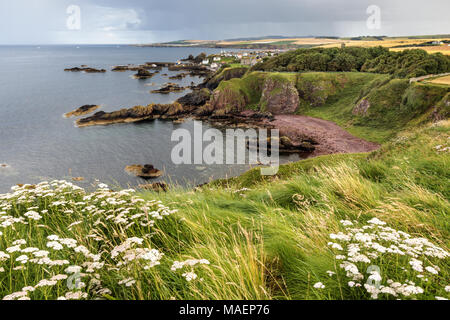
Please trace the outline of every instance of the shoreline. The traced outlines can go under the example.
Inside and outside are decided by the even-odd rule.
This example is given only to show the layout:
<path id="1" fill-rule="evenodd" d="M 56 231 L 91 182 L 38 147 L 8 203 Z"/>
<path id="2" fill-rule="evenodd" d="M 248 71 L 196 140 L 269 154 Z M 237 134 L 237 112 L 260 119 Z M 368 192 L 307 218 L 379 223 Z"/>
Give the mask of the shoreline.
<path id="1" fill-rule="evenodd" d="M 331 154 L 354 153 L 362 153 L 371 152 L 379 149 L 381 145 L 355 136 L 350 133 L 335 123 L 331 121 L 321 119 L 307 116 L 295 115 L 275 115 L 275 119 L 271 124 L 275 128 L 280 130 L 280 136 L 288 136 L 292 141 L 297 142 L 306 138 L 310 139 L 316 142 L 315 148 L 310 157 L 314 157 Z"/>

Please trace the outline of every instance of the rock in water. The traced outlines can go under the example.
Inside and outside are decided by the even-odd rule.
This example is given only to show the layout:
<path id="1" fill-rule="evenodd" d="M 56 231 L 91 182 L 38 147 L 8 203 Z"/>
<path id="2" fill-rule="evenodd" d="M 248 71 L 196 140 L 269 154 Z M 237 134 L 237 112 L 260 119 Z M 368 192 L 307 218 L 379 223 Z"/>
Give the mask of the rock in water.
<path id="1" fill-rule="evenodd" d="M 204 89 L 200 90 L 194 90 L 193 92 L 186 95 L 178 99 L 177 102 L 183 105 L 190 106 L 202 106 L 207 102 L 208 102 L 211 96 L 211 95 L 208 89 Z"/>
<path id="2" fill-rule="evenodd" d="M 167 83 L 166 85 L 161 88 L 160 89 L 151 91 L 151 93 L 154 93 L 167 94 L 171 92 L 176 92 L 183 91 L 187 88 L 183 87 L 181 87 L 178 85 L 174 83 Z"/>
<path id="3" fill-rule="evenodd" d="M 95 73 L 104 73 L 107 71 L 104 69 L 98 69 L 87 67 L 85 67 L 81 67 L 68 68 L 63 71 L 70 72 L 78 72 Z"/>
<path id="4" fill-rule="evenodd" d="M 138 70 L 137 74 L 134 75 L 135 78 L 140 79 L 146 79 L 150 78 L 154 76 L 154 74 L 150 72 L 143 68 L 142 68 Z"/>
<path id="5" fill-rule="evenodd" d="M 78 116 L 82 116 L 90 113 L 96 110 L 101 106 L 98 105 L 85 105 L 71 112 L 65 114 L 64 116 L 67 118 L 74 116 L 76 117 Z"/>
<path id="6" fill-rule="evenodd" d="M 157 169 L 152 165 L 146 164 L 148 165 L 132 165 L 125 167 L 125 171 L 138 177 L 140 177 L 146 179 L 150 179 L 157 178 L 163 175 L 163 172 Z"/>

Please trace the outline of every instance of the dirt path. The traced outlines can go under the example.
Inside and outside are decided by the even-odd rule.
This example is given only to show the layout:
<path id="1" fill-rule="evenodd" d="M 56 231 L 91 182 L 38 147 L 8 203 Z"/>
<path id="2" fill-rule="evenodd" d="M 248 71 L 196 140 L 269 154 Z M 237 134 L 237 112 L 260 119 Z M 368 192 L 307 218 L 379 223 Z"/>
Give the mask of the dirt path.
<path id="1" fill-rule="evenodd" d="M 311 156 L 316 156 L 335 153 L 355 153 L 370 152 L 378 149 L 381 145 L 358 138 L 352 135 L 333 122 L 306 116 L 290 115 L 277 115 L 271 125 L 280 130 L 280 136 L 286 135 L 294 141 L 310 139 L 318 143 L 315 150 Z"/>

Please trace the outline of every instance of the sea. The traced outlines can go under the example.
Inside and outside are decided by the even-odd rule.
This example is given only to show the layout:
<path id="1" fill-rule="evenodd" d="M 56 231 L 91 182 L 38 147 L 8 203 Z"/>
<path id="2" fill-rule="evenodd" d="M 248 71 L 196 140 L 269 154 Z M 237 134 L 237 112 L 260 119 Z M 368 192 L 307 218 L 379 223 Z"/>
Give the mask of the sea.
<path id="1" fill-rule="evenodd" d="M 100 181 L 114 188 L 133 188 L 149 182 L 164 182 L 182 187 L 191 187 L 217 179 L 237 176 L 250 169 L 252 165 L 194 164 L 174 164 L 171 158 L 172 151 L 177 143 L 170 140 L 175 129 L 185 129 L 193 133 L 194 124 L 192 119 L 180 124 L 159 120 L 148 122 L 79 128 L 74 125 L 75 118 L 67 119 L 63 115 L 83 105 L 100 105 L 102 110 L 108 112 L 153 103 L 170 103 L 189 92 L 189 90 L 165 95 L 149 93 L 170 81 L 183 86 L 200 83 L 204 79 L 197 77 L 187 77 L 182 80 L 169 80 L 168 77 L 178 73 L 164 69 L 151 79 L 137 80 L 132 77 L 135 72 L 110 72 L 113 65 L 142 64 L 146 62 L 174 62 L 191 54 L 195 56 L 202 52 L 209 54 L 218 53 L 221 49 L 193 48 L 163 48 L 114 45 L 73 45 L 43 46 L 0 46 L 0 193 L 7 193 L 15 184 L 35 184 L 42 181 L 65 180 L 73 182 L 73 178 L 81 177 L 85 180 L 73 183 L 87 189 L 94 188 Z M 130 175 L 123 169 L 129 164 L 151 164 L 165 173 L 162 177 L 149 181 Z M 106 74 L 65 72 L 64 68 L 82 66 L 107 69 Z M 281 156 L 281 163 L 300 160 L 298 155 Z M 210 124 L 203 122 L 204 131 L 211 128 Z"/>

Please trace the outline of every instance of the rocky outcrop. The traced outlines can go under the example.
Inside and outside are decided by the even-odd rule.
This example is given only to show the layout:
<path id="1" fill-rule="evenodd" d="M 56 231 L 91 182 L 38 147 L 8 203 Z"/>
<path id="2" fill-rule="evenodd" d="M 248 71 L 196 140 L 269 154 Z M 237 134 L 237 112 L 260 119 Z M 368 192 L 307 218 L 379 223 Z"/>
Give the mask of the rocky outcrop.
<path id="1" fill-rule="evenodd" d="M 274 138 L 268 138 L 265 147 L 269 152 L 272 148 L 272 144 L 276 141 L 278 145 L 279 151 L 280 154 L 303 153 L 310 153 L 314 151 L 317 143 L 314 141 L 309 139 L 292 141 L 289 137 L 285 136 L 280 136 L 282 137 L 276 139 Z M 253 142 L 256 147 L 258 151 L 260 147 L 258 143 L 259 140 Z M 250 142 L 247 142 L 247 147 L 250 148 Z"/>
<path id="2" fill-rule="evenodd" d="M 177 102 L 185 106 L 201 106 L 205 104 L 210 99 L 211 95 L 210 91 L 207 89 L 202 89 L 200 90 L 194 90 L 193 92 L 186 95 L 178 99 Z"/>
<path id="3" fill-rule="evenodd" d="M 106 125 L 120 123 L 131 123 L 149 120 L 160 119 L 178 119 L 180 115 L 184 112 L 182 105 L 178 103 L 164 105 L 162 104 L 151 104 L 147 106 L 138 106 L 128 109 L 124 109 L 108 113 L 101 111 L 96 113 L 90 117 L 80 119 L 76 121 L 76 126 L 81 127 L 100 125 Z"/>
<path id="4" fill-rule="evenodd" d="M 67 118 L 75 116 L 76 117 L 86 115 L 93 112 L 93 111 L 97 110 L 100 106 L 96 105 L 85 105 L 71 112 L 65 114 L 64 116 Z"/>
<path id="5" fill-rule="evenodd" d="M 358 103 L 354 108 L 352 112 L 353 115 L 359 115 L 363 116 L 367 115 L 368 111 L 370 107 L 370 103 L 368 99 L 369 98 L 363 98 L 363 99 L 358 102 Z"/>
<path id="6" fill-rule="evenodd" d="M 299 97 L 298 92 L 296 88 L 292 82 L 288 81 L 281 81 L 275 80 L 271 78 L 267 78 L 264 84 L 260 105 L 261 110 L 270 112 L 273 114 L 291 114 L 295 113 L 299 106 Z"/>
<path id="7" fill-rule="evenodd" d="M 125 167 L 125 171 L 138 177 L 145 179 L 152 179 L 157 178 L 163 175 L 162 171 L 157 169 L 152 165 L 147 164 L 149 165 L 133 165 L 127 166 Z"/>
<path id="8" fill-rule="evenodd" d="M 167 94 L 171 92 L 177 92 L 186 90 L 186 88 L 184 87 L 182 87 L 174 83 L 167 83 L 166 85 L 161 88 L 156 90 L 152 90 L 151 93 L 154 93 Z"/>
<path id="9" fill-rule="evenodd" d="M 182 114 L 184 110 L 182 105 L 179 103 L 175 103 L 171 104 L 164 104 L 154 105 L 153 110 L 153 114 L 154 118 L 169 119 L 173 118 Z"/>
<path id="10" fill-rule="evenodd" d="M 187 73 L 181 73 L 179 74 L 178 74 L 174 76 L 169 77 L 169 79 L 174 80 L 181 80 L 185 78 L 187 76 L 191 74 Z"/>
<path id="11" fill-rule="evenodd" d="M 245 95 L 243 95 L 236 91 L 231 88 L 226 87 L 221 90 L 216 90 L 213 94 L 209 103 L 214 111 L 213 110 L 213 114 L 219 116 L 225 115 L 231 113 L 237 113 L 243 111 L 246 106 L 247 106 L 248 102 Z"/>
<path id="12" fill-rule="evenodd" d="M 70 72 L 77 72 L 94 73 L 104 73 L 107 71 L 104 69 L 98 69 L 87 67 L 76 67 L 72 68 L 68 68 L 63 71 Z"/>
<path id="13" fill-rule="evenodd" d="M 139 68 L 138 67 L 124 66 L 116 66 L 112 68 L 111 71 L 116 72 L 120 72 L 131 71 L 133 67 L 135 70 L 132 71 L 138 71 Z"/>
<path id="14" fill-rule="evenodd" d="M 152 77 L 156 74 L 154 73 L 152 73 L 143 68 L 140 68 L 137 73 L 137 74 L 134 75 L 134 78 L 139 79 L 147 79 Z"/>
<path id="15" fill-rule="evenodd" d="M 212 73 L 210 69 L 202 65 L 192 64 L 182 64 L 180 65 L 172 65 L 168 67 L 169 71 L 188 71 L 191 76 L 195 76 L 206 77 L 210 75 Z"/>

